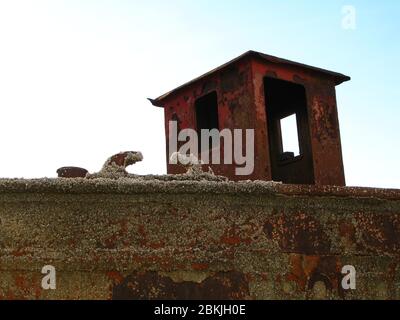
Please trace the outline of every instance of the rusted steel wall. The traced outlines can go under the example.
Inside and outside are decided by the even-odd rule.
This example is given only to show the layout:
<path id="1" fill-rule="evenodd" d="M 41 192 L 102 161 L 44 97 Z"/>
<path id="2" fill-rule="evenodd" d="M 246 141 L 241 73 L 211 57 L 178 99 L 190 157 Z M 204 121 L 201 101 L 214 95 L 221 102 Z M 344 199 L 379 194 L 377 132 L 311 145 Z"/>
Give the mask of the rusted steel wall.
<path id="1" fill-rule="evenodd" d="M 0 298 L 5 299 L 269 299 L 364 299 L 368 298 L 400 299 L 400 191 L 338 187 L 323 187 L 280 185 L 260 182 L 246 183 L 220 182 L 187 182 L 136 181 L 131 179 L 111 180 L 60 179 L 56 180 L 0 180 Z M 357 289 L 348 291 L 343 290 L 341 284 L 341 270 L 343 265 L 353 265 L 357 271 Z M 57 290 L 44 290 L 41 286 L 43 265 L 52 265 L 56 268 Z"/>
<path id="2" fill-rule="evenodd" d="M 269 63 L 259 60 L 254 60 L 252 63 L 255 93 L 255 104 L 256 112 L 258 116 L 256 126 L 256 144 L 261 146 L 265 145 L 265 137 L 269 134 L 265 131 L 266 125 L 265 103 L 264 90 L 264 77 L 270 77 L 288 81 L 303 85 L 306 91 L 313 160 L 315 184 L 320 185 L 331 185 L 344 186 L 345 182 L 338 117 L 336 100 L 335 85 L 334 80 L 310 70 L 294 66 L 287 66 L 283 67 L 279 64 Z M 262 157 L 266 163 L 270 163 L 269 152 L 257 152 Z"/>
<path id="3" fill-rule="evenodd" d="M 267 62 L 262 59 L 248 57 L 234 63 L 227 67 L 209 75 L 181 89 L 164 99 L 162 103 L 164 108 L 165 118 L 165 130 L 168 143 L 169 131 L 169 121 L 173 120 L 178 122 L 178 131 L 188 128 L 196 129 L 195 102 L 198 98 L 215 91 L 218 97 L 219 129 L 255 129 L 255 166 L 253 174 L 249 176 L 236 176 L 235 171 L 236 164 L 230 165 L 210 165 L 216 174 L 227 176 L 230 180 L 272 180 L 272 172 L 268 136 L 266 105 L 264 90 L 264 78 L 269 77 L 284 80 L 303 85 L 306 91 L 309 132 L 310 130 L 315 185 L 333 185 L 344 186 L 345 182 L 335 90 L 334 78 L 303 67 L 298 66 Z M 167 163 L 167 171 L 172 174 L 183 173 L 184 169 L 176 165 Z M 169 152 L 167 142 L 167 160 Z M 222 156 L 224 151 L 222 146 Z"/>
<path id="4" fill-rule="evenodd" d="M 247 58 L 216 74 L 212 74 L 208 77 L 181 90 L 178 95 L 174 95 L 168 98 L 164 101 L 165 129 L 167 140 L 167 161 L 169 158 L 168 140 L 169 134 L 169 121 L 177 121 L 178 125 L 178 131 L 189 128 L 196 129 L 195 103 L 197 99 L 212 92 L 217 92 L 219 119 L 219 129 L 254 129 L 256 116 L 253 106 L 254 104 L 254 98 L 250 59 Z M 267 172 L 264 167 L 256 165 L 253 174 L 249 176 L 236 176 L 235 172 L 236 164 L 231 165 L 227 164 L 211 164 L 210 166 L 217 175 L 222 175 L 228 177 L 232 180 L 242 180 L 266 178 L 270 180 Z M 180 166 L 167 163 L 167 170 L 169 174 L 185 173 L 185 169 Z M 222 145 L 221 150 L 221 159 L 223 159 L 224 153 L 224 149 Z M 262 145 L 263 152 L 265 152 L 266 145 Z M 245 153 L 244 141 L 243 143 L 243 153 Z"/>

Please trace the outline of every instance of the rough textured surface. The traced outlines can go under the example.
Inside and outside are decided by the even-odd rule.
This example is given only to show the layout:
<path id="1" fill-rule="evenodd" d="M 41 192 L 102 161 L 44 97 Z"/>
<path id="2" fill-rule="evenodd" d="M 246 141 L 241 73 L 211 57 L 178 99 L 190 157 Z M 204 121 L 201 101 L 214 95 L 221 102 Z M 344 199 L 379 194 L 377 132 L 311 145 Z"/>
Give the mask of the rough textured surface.
<path id="1" fill-rule="evenodd" d="M 215 181 L 184 176 L 150 176 L 133 179 L 68 179 L 0 180 L 0 299 L 163 299 L 174 298 L 197 299 L 209 298 L 222 299 L 400 299 L 400 191 L 362 188 L 282 185 L 270 182 L 241 182 Z M 357 290 L 345 291 L 340 287 L 342 265 L 354 265 L 357 271 Z M 57 271 L 57 289 L 46 291 L 41 288 L 42 267 L 49 264 L 55 266 Z"/>
<path id="2" fill-rule="evenodd" d="M 117 179 L 128 176 L 130 174 L 126 170 L 127 167 L 143 160 L 143 156 L 141 152 L 133 151 L 128 151 L 124 152 L 121 152 L 109 158 L 104 164 L 102 168 L 99 172 L 92 174 L 88 174 L 83 177 L 92 178 L 100 178 Z"/>

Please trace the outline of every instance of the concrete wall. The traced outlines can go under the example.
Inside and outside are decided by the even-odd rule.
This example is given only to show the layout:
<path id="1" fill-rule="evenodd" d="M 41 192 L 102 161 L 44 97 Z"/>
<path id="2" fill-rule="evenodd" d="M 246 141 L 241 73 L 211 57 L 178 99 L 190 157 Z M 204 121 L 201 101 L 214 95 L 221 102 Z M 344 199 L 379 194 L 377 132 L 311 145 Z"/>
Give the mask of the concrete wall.
<path id="1" fill-rule="evenodd" d="M 151 299 L 155 298 L 212 299 L 306 299 L 321 298 L 344 299 L 362 299 L 369 298 L 400 299 L 400 191 L 338 187 L 293 186 L 261 182 L 252 183 L 175 181 L 121 179 L 117 181 L 101 179 L 88 180 L 84 179 L 0 180 L 0 299 Z M 341 288 L 341 270 L 343 265 L 353 265 L 357 271 L 357 290 L 346 291 Z M 52 265 L 56 268 L 57 290 L 43 290 L 41 269 L 44 265 Z"/>

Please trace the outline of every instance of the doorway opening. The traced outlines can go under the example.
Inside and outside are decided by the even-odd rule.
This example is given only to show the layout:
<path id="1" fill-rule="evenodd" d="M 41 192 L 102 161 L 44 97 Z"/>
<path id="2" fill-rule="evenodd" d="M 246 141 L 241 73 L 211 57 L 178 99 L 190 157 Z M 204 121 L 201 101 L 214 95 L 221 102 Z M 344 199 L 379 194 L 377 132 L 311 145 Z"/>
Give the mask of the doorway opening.
<path id="1" fill-rule="evenodd" d="M 273 181 L 280 181 L 284 183 L 299 184 L 314 184 L 313 160 L 312 158 L 310 134 L 308 118 L 306 92 L 304 86 L 290 82 L 273 78 L 266 77 L 264 80 L 265 106 L 267 120 L 272 177 Z"/>

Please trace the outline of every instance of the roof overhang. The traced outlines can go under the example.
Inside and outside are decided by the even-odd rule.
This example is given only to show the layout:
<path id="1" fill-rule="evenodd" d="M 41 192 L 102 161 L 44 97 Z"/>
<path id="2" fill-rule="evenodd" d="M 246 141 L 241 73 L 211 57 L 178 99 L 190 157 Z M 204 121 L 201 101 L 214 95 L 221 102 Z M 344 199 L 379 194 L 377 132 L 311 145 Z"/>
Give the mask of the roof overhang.
<path id="1" fill-rule="evenodd" d="M 154 106 L 163 107 L 162 103 L 166 98 L 171 96 L 176 93 L 182 89 L 195 83 L 215 73 L 220 71 L 241 60 L 248 57 L 258 58 L 271 63 L 296 66 L 305 69 L 311 70 L 318 73 L 323 74 L 333 79 L 336 86 L 351 79 L 350 77 L 343 74 L 320 68 L 304 64 L 281 58 L 250 50 L 234 59 L 212 70 L 180 86 L 166 93 L 155 99 L 148 99 Z"/>

